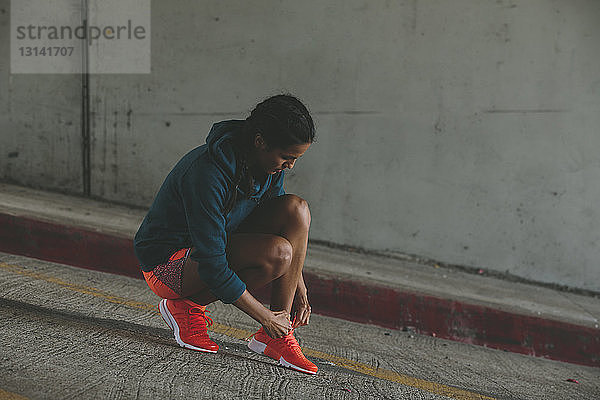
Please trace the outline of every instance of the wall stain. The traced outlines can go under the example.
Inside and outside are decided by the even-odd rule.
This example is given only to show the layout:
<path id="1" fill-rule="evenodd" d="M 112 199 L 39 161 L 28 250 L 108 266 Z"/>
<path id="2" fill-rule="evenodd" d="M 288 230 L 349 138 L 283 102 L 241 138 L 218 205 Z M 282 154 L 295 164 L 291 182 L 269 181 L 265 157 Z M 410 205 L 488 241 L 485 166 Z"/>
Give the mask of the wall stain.
<path id="1" fill-rule="evenodd" d="M 381 112 L 377 111 L 372 111 L 350 110 L 343 110 L 341 111 L 314 111 L 313 114 L 328 115 L 335 115 L 340 114 L 355 115 L 376 114 L 381 114 Z"/>
<path id="2" fill-rule="evenodd" d="M 167 116 L 227 116 L 244 114 L 246 111 L 217 111 L 213 112 L 167 112 L 161 114 Z M 338 115 L 342 114 L 347 115 L 370 115 L 383 114 L 379 111 L 361 110 L 342 110 L 340 111 L 313 111 L 312 114 L 327 115 Z M 149 113 L 141 112 L 136 115 L 145 116 L 156 116 L 156 113 Z"/>
<path id="3" fill-rule="evenodd" d="M 118 111 L 114 111 L 114 121 L 113 128 L 114 126 L 113 135 L 113 144 L 112 142 L 113 147 L 112 151 L 113 157 L 113 162 L 111 165 L 113 176 L 114 181 L 113 182 L 113 193 L 118 193 L 118 177 L 119 173 L 118 162 Z"/>
<path id="4" fill-rule="evenodd" d="M 487 109 L 482 111 L 485 113 L 492 114 L 504 114 L 519 113 L 523 114 L 538 113 L 562 113 L 567 112 L 570 110 L 560 109 Z"/>
<path id="5" fill-rule="evenodd" d="M 224 116 L 239 115 L 244 113 L 244 111 L 219 111 L 217 112 L 184 112 L 162 113 L 162 115 L 169 116 Z M 150 113 L 140 112 L 136 115 L 145 116 L 156 116 L 156 113 Z"/>
<path id="6" fill-rule="evenodd" d="M 103 196 L 105 195 L 105 185 L 104 172 L 106 171 L 107 157 L 107 107 L 105 98 L 103 98 L 102 101 L 104 107 L 103 112 L 103 118 L 102 135 L 103 133 L 102 142 L 102 162 L 100 167 L 100 171 L 102 172 L 100 180 L 100 195 Z"/>
<path id="7" fill-rule="evenodd" d="M 416 32 L 417 28 L 418 8 L 418 0 L 413 0 L 412 4 L 411 17 L 410 15 L 411 21 L 411 29 L 413 33 Z"/>
<path id="8" fill-rule="evenodd" d="M 443 124 L 441 120 L 441 117 L 439 116 L 434 125 L 434 128 L 435 134 L 439 134 L 443 133 Z"/>
<path id="9" fill-rule="evenodd" d="M 126 114 L 127 116 L 127 117 L 126 125 L 129 131 L 131 128 L 131 118 L 132 110 L 133 109 L 129 108 Z"/>

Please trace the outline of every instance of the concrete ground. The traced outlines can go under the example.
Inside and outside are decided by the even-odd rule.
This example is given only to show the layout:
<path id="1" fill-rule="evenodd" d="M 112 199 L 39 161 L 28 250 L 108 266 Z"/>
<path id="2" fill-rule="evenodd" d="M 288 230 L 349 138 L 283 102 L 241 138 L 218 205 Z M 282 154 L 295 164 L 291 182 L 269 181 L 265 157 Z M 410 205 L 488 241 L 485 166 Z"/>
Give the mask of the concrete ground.
<path id="1" fill-rule="evenodd" d="M 252 398 L 339 399 L 371 398 L 376 399 L 600 399 L 600 369 L 547 360 L 415 334 L 314 315 L 309 326 L 297 329 L 297 336 L 305 352 L 321 369 L 316 376 L 309 376 L 279 367 L 272 359 L 249 352 L 243 339 L 257 329 L 258 325 L 234 307 L 216 303 L 210 306 L 214 320 L 211 335 L 221 347 L 216 355 L 195 352 L 178 347 L 156 309 L 158 299 L 141 280 L 0 253 L 0 314 L 3 330 L 0 340 L 0 398 L 121 399 L 139 398 L 174 399 L 183 398 L 248 399 Z M 579 383 L 567 382 L 575 378 Z"/>

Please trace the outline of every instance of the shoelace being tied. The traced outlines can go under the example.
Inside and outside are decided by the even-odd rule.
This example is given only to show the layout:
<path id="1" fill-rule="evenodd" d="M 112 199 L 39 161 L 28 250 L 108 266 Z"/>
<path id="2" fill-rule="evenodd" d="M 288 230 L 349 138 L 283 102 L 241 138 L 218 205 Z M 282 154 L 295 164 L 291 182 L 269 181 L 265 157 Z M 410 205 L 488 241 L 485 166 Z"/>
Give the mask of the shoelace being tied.
<path id="1" fill-rule="evenodd" d="M 301 348 L 294 335 L 294 329 L 292 329 L 288 334 L 282 337 L 282 339 L 285 345 L 289 346 L 291 350 L 297 353 L 302 354 L 301 352 Z"/>

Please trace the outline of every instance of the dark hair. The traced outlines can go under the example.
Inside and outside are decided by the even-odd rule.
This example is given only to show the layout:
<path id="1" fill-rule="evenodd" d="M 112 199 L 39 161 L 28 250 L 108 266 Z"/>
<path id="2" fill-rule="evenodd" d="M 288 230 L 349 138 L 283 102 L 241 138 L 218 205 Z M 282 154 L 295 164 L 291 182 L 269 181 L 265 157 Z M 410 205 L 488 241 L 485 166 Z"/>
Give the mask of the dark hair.
<path id="1" fill-rule="evenodd" d="M 241 135 L 236 136 L 234 147 L 239 164 L 236 168 L 236 174 L 231 184 L 229 197 L 225 205 L 225 216 L 231 211 L 237 199 L 237 190 L 240 186 L 247 192 L 252 185 L 252 177 L 247 172 L 248 168 L 246 163 L 247 151 L 253 145 L 255 136 L 258 132 L 262 136 L 268 148 L 284 148 L 292 145 L 310 143 L 314 142 L 315 132 L 314 123 L 307 108 L 295 97 L 289 94 L 280 94 L 268 98 L 257 105 L 246 119 L 245 127 Z M 267 189 L 270 193 L 272 185 Z"/>
<path id="2" fill-rule="evenodd" d="M 315 133 L 315 129 L 313 121 L 307 108 L 299 99 L 289 94 L 280 94 L 268 98 L 257 105 L 246 120 L 246 133 L 252 141 L 257 133 L 261 134 L 269 148 L 284 148 L 292 145 L 310 143 L 314 141 Z"/>

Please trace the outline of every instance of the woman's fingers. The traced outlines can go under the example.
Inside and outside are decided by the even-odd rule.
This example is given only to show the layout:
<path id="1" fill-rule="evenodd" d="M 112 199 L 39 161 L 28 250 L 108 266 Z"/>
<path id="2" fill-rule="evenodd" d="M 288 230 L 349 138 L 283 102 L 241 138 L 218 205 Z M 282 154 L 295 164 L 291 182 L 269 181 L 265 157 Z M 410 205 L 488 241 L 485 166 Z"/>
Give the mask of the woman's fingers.
<path id="1" fill-rule="evenodd" d="M 305 315 L 302 321 L 302 325 L 308 325 L 311 313 L 311 309 L 309 306 L 306 310 Z"/>
<path id="2" fill-rule="evenodd" d="M 304 326 L 308 324 L 311 312 L 311 308 L 308 306 L 301 306 L 297 312 L 296 315 L 293 328 L 299 327 L 300 326 Z"/>
<path id="3" fill-rule="evenodd" d="M 279 311 L 281 312 L 276 312 L 276 320 L 278 328 L 280 328 L 284 334 L 288 332 L 291 328 L 291 323 L 289 314 L 285 311 Z"/>
<path id="4" fill-rule="evenodd" d="M 272 312 L 272 315 L 268 322 L 263 326 L 270 337 L 275 338 L 279 338 L 287 334 L 292 328 L 291 322 L 289 318 L 289 314 L 285 311 L 280 311 Z"/>

